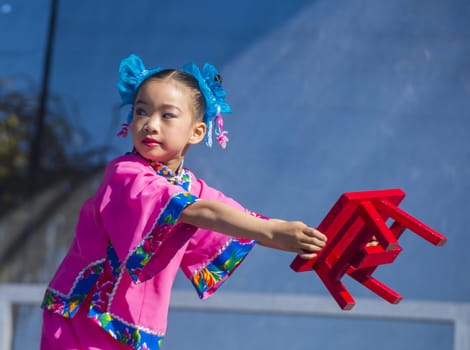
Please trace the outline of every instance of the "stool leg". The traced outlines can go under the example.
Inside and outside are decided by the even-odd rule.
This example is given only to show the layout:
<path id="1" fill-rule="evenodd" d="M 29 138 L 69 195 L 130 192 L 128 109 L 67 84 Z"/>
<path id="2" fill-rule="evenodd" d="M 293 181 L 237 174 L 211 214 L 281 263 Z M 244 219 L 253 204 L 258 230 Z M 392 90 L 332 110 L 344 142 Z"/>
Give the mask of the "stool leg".
<path id="1" fill-rule="evenodd" d="M 363 285 L 370 290 L 384 299 L 390 303 L 394 304 L 398 304 L 402 300 L 402 296 L 398 293 L 386 285 L 375 278 L 371 276 L 372 272 L 376 269 L 375 268 L 363 269 L 358 270 L 351 268 L 352 271 L 348 272 L 351 277 Z"/>
<path id="2" fill-rule="evenodd" d="M 447 240 L 447 238 L 407 213 L 386 200 L 381 200 L 375 202 L 378 208 L 401 224 L 417 234 L 429 242 L 437 246 L 441 246 L 445 244 Z"/>
<path id="3" fill-rule="evenodd" d="M 355 306 L 355 301 L 349 292 L 344 285 L 339 279 L 332 279 L 329 277 L 327 272 L 322 265 L 317 265 L 316 270 L 317 274 L 320 278 L 341 309 L 344 310 L 350 310 Z"/>

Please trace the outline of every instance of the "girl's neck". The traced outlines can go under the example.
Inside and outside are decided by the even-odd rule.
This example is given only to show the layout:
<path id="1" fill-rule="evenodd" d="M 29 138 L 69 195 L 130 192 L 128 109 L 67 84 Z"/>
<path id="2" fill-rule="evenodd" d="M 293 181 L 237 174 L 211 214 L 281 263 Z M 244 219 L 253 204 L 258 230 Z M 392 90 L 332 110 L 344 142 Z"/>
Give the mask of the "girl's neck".
<path id="1" fill-rule="evenodd" d="M 164 163 L 151 160 L 144 157 L 135 149 L 133 149 L 131 153 L 137 155 L 148 162 L 160 175 L 164 175 L 166 177 L 177 177 L 181 175 L 183 171 L 183 167 L 184 159 L 183 157 L 179 162 L 174 161 L 174 165 L 164 164 Z"/>

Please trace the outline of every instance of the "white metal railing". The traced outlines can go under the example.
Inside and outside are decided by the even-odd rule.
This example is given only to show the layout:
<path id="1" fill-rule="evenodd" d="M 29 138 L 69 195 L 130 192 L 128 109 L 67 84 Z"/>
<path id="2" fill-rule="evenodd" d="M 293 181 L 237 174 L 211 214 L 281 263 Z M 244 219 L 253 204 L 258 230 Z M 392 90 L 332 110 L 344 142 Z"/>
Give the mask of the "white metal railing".
<path id="1" fill-rule="evenodd" d="M 328 316 L 344 318 L 372 318 L 376 319 L 450 323 L 454 325 L 454 350 L 470 350 L 470 303 L 415 301 L 403 301 L 398 305 L 391 307 L 380 299 L 356 298 L 357 304 L 352 311 L 341 311 L 330 297 L 320 296 L 310 296 L 294 294 L 237 293 L 219 292 L 218 296 L 202 302 L 195 298 L 192 291 L 177 290 L 173 292 L 171 307 L 175 309 L 184 310 L 213 311 L 252 313 L 260 313 L 286 315 Z M 13 324 L 12 305 L 19 304 L 39 305 L 46 286 L 35 284 L 0 284 L 0 349 L 11 349 L 13 330 Z"/>

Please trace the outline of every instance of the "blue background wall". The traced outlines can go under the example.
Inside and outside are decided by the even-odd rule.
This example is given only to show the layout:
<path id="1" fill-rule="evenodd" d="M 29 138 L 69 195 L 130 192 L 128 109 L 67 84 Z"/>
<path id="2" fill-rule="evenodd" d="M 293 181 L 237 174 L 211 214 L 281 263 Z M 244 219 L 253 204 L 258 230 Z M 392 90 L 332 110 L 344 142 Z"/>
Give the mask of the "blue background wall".
<path id="1" fill-rule="evenodd" d="M 93 144 L 113 144 L 116 156 L 129 148 L 129 142 L 116 139 L 114 135 L 126 113 L 118 120 L 112 114 L 119 102 L 115 87 L 119 60 L 132 52 L 141 55 L 148 66 L 180 66 L 191 59 L 200 64 L 207 60 L 220 68 L 233 112 L 224 119 L 231 141 L 226 151 L 198 146 L 190 152 L 186 164 L 209 183 L 235 198 L 249 208 L 269 216 L 302 220 L 316 226 L 342 192 L 399 187 L 408 194 L 401 207 L 449 237 L 447 245 L 438 249 L 407 230 L 401 242 L 405 250 L 393 265 L 381 268 L 376 275 L 409 299 L 470 302 L 469 255 L 469 235 L 470 145 L 468 139 L 470 122 L 470 3 L 464 0 L 362 1 L 242 1 L 224 3 L 219 1 L 83 1 L 78 2 L 60 1 L 51 80 L 51 91 L 64 98 L 73 115 L 72 124 L 86 127 L 93 136 Z M 375 349 L 379 342 L 381 349 L 451 349 L 453 329 L 448 325 L 405 322 L 323 319 L 307 319 L 296 317 L 211 314 L 172 312 L 166 348 L 225 349 L 313 349 Z M 0 2 L 0 77 L 27 77 L 39 83 L 48 22 L 49 0 Z M 224 287 L 224 291 L 248 291 L 328 294 L 313 274 L 295 274 L 287 267 L 294 256 L 258 247 Z M 354 296 L 372 296 L 368 291 L 353 282 L 346 281 Z M 190 288 L 189 283 L 179 276 L 175 287 Z M 84 148 L 88 145 L 78 143 L 71 146 Z"/>

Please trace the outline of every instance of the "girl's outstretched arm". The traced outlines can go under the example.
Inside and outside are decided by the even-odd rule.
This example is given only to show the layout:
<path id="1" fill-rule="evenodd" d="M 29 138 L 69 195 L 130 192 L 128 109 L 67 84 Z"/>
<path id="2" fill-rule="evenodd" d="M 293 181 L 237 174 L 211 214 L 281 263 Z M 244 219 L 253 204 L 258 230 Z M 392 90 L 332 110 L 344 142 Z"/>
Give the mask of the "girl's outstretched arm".
<path id="1" fill-rule="evenodd" d="M 317 230 L 299 221 L 285 221 L 277 219 L 265 220 L 251 215 L 245 212 L 220 202 L 208 200 L 198 200 L 184 209 L 182 213 L 179 221 L 206 229 L 237 237 L 257 240 L 261 244 L 269 247 L 293 252 L 299 254 L 302 258 L 309 259 L 314 257 L 316 253 L 324 247 L 326 242 L 326 236 Z"/>

